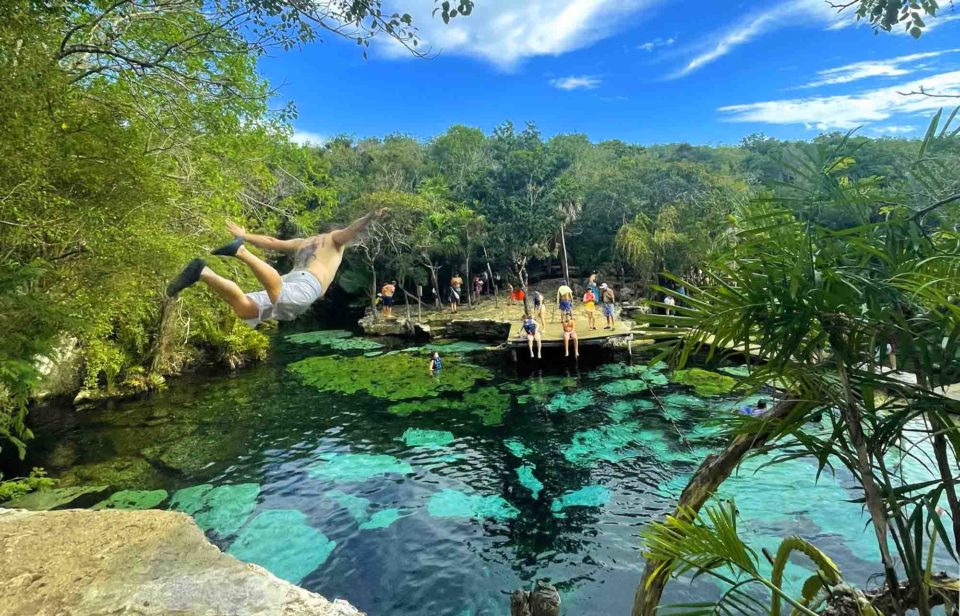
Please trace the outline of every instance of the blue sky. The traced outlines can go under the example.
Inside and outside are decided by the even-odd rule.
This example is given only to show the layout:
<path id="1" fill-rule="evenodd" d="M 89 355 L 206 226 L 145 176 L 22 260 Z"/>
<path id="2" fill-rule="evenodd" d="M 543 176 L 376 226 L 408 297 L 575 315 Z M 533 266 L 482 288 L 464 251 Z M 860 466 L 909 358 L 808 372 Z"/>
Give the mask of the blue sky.
<path id="1" fill-rule="evenodd" d="M 918 41 L 903 33 L 876 33 L 849 14 L 838 14 L 823 0 L 748 1 L 737 4 L 708 0 L 477 0 L 473 15 L 446 24 L 430 15 L 431 0 L 409 0 L 393 4 L 413 14 L 423 43 L 432 49 L 431 59 L 417 59 L 386 38 L 374 42 L 365 61 L 357 44 L 331 36 L 296 51 L 275 51 L 260 61 L 261 72 L 279 91 L 274 103 L 294 101 L 300 115 L 294 123 L 296 140 L 317 141 L 340 133 L 363 137 L 400 132 L 427 139 L 458 123 L 490 130 L 503 120 L 536 122 L 545 135 L 580 131 L 595 141 L 615 138 L 643 144 L 687 141 L 696 144 L 734 143 L 754 131 L 782 138 L 810 138 L 821 132 L 859 127 L 867 136 L 920 136 L 933 112 L 944 101 L 899 93 L 924 88 L 931 92 L 960 94 L 960 12 L 946 7 Z"/>

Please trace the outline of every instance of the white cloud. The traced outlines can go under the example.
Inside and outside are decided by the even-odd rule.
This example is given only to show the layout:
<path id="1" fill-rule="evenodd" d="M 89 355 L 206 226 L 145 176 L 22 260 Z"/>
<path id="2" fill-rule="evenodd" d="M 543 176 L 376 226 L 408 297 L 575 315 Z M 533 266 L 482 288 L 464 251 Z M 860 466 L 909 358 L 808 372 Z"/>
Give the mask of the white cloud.
<path id="1" fill-rule="evenodd" d="M 711 37 L 711 42 L 688 61 L 686 65 L 674 73 L 671 77 L 676 78 L 683 77 L 696 71 L 726 55 L 735 49 L 765 34 L 784 27 L 800 25 L 817 25 L 832 29 L 845 28 L 856 24 L 856 15 L 849 11 L 840 12 L 828 4 L 826 0 L 789 0 L 772 7 L 751 13 L 742 18 L 735 27 L 727 29 Z"/>
<path id="2" fill-rule="evenodd" d="M 581 76 L 570 76 L 559 78 L 551 79 L 549 83 L 556 88 L 568 91 L 578 89 L 595 89 L 602 81 L 599 77 L 587 75 Z"/>
<path id="3" fill-rule="evenodd" d="M 555 56 L 584 47 L 613 34 L 636 21 L 629 19 L 658 4 L 664 0 L 486 0 L 477 2 L 471 16 L 457 17 L 448 24 L 431 15 L 433 2 L 420 2 L 422 8 L 411 12 L 420 35 L 420 48 L 439 53 L 475 57 L 489 62 L 505 70 L 510 70 L 524 59 L 537 56 Z M 388 37 L 380 37 L 384 43 L 380 47 L 389 57 L 411 57 L 410 52 Z"/>
<path id="4" fill-rule="evenodd" d="M 841 84 L 874 77 L 890 77 L 908 75 L 924 65 L 908 68 L 904 66 L 922 60 L 960 51 L 960 49 L 948 49 L 939 51 L 912 54 L 879 61 L 866 61 L 853 63 L 838 67 L 817 72 L 819 78 L 800 87 L 805 88 L 812 88 L 826 85 Z"/>
<path id="5" fill-rule="evenodd" d="M 325 136 L 314 132 L 297 130 L 295 129 L 291 137 L 291 141 L 300 145 L 322 146 L 329 139 Z"/>
<path id="6" fill-rule="evenodd" d="M 871 132 L 880 135 L 893 135 L 911 133 L 917 131 L 916 127 L 908 125 L 883 125 L 871 127 Z"/>
<path id="7" fill-rule="evenodd" d="M 726 106 L 719 109 L 727 121 L 740 122 L 755 122 L 771 124 L 801 124 L 816 130 L 844 130 L 875 122 L 883 122 L 896 115 L 929 112 L 944 106 L 943 100 L 919 95 L 905 96 L 904 92 L 917 92 L 922 87 L 928 91 L 946 95 L 960 95 L 960 71 L 951 71 L 894 86 L 864 91 L 856 94 L 779 100 Z"/>
<path id="8" fill-rule="evenodd" d="M 637 49 L 649 52 L 651 52 L 655 49 L 661 47 L 668 47 L 673 45 L 677 40 L 673 37 L 664 39 L 662 38 L 657 38 L 646 42 L 637 46 Z"/>

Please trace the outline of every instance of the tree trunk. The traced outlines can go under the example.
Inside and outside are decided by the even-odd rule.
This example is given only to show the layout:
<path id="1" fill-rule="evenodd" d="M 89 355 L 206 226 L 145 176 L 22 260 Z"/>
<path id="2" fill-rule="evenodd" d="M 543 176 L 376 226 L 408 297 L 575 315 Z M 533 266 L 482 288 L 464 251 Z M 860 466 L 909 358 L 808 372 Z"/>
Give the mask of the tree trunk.
<path id="1" fill-rule="evenodd" d="M 465 284 L 467 287 L 468 307 L 472 307 L 472 299 L 471 301 L 473 282 L 471 276 L 470 266 L 469 245 L 467 251 L 465 258 Z"/>
<path id="2" fill-rule="evenodd" d="M 435 300 L 435 304 L 438 309 L 442 308 L 442 299 L 441 301 L 442 291 L 439 284 L 438 274 L 439 266 L 433 264 L 432 260 L 426 260 L 425 263 L 428 268 L 429 269 L 434 290 Z"/>
<path id="3" fill-rule="evenodd" d="M 736 435 L 721 453 L 710 455 L 702 462 L 682 492 L 673 515 L 678 518 L 688 520 L 697 515 L 702 507 L 728 477 L 750 450 L 764 446 L 769 438 L 776 433 L 780 421 L 789 416 L 797 405 L 797 401 L 783 400 L 776 405 L 765 415 L 766 421 L 756 433 Z M 655 616 L 663 590 L 672 570 L 673 563 L 648 559 L 641 581 L 636 590 L 632 612 L 632 616 Z"/>
<path id="4" fill-rule="evenodd" d="M 371 298 L 371 307 L 374 321 L 378 320 L 378 316 L 376 306 L 376 300 L 377 294 L 378 284 L 375 265 L 371 264 L 372 283 Z"/>
<path id="5" fill-rule="evenodd" d="M 568 259 L 568 255 L 565 240 L 565 228 L 563 223 L 561 223 L 560 231 L 562 254 L 562 262 L 564 275 L 564 279 L 570 284 L 569 266 Z"/>
<path id="6" fill-rule="evenodd" d="M 175 298 L 164 298 L 161 308 L 161 314 L 151 355 L 150 373 L 162 373 L 166 361 L 167 348 L 174 320 L 176 302 Z"/>
<path id="7" fill-rule="evenodd" d="M 851 387 L 847 370 L 842 358 L 838 356 L 837 366 L 840 382 L 843 388 L 845 401 L 840 410 L 856 454 L 866 504 L 872 520 L 880 551 L 887 581 L 893 603 L 896 607 L 897 614 L 903 616 L 899 598 L 899 583 L 887 542 L 888 526 L 885 503 L 874 480 L 866 439 L 862 429 L 861 415 Z M 840 349 L 844 345 L 832 344 L 835 350 Z"/>

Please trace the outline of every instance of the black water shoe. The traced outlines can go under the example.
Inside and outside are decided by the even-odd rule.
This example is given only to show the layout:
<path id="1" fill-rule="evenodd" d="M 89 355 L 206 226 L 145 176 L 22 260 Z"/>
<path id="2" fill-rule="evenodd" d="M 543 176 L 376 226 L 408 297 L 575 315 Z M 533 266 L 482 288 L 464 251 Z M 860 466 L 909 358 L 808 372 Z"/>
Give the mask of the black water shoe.
<path id="1" fill-rule="evenodd" d="M 235 240 L 212 251 L 211 254 L 219 256 L 236 256 L 239 249 L 244 243 L 244 239 L 238 236 Z"/>
<path id="2" fill-rule="evenodd" d="M 188 263 L 178 276 L 169 283 L 166 292 L 168 297 L 173 297 L 183 290 L 199 281 L 201 273 L 206 266 L 206 262 L 202 259 L 197 258 Z"/>

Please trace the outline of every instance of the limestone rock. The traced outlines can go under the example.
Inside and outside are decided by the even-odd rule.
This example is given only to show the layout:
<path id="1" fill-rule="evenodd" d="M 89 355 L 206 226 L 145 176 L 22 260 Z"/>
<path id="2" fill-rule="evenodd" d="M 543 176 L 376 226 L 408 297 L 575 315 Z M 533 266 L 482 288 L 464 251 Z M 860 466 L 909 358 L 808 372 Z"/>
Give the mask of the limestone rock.
<path id="1" fill-rule="evenodd" d="M 82 382 L 83 358 L 80 352 L 77 339 L 72 337 L 63 337 L 49 355 L 36 358 L 36 368 L 40 375 L 40 380 L 35 391 L 35 396 L 39 399 L 50 397 L 71 395 L 80 389 Z"/>
<path id="2" fill-rule="evenodd" d="M 460 319 L 451 321 L 447 324 L 445 335 L 452 338 L 460 339 L 485 340 L 503 342 L 509 335 L 511 322 L 491 319 Z"/>
<path id="3" fill-rule="evenodd" d="M 61 488 L 53 488 L 32 492 L 3 504 L 3 507 L 14 509 L 23 509 L 33 511 L 41 511 L 72 508 L 88 507 L 102 500 L 110 492 L 110 486 L 80 486 Z"/>
<path id="4" fill-rule="evenodd" d="M 363 616 L 344 600 L 330 601 L 278 578 L 259 566 L 243 563 L 213 547 L 187 515 L 166 511 L 81 511 L 29 512 L 18 510 L 0 510 L 0 586 L 3 590 L 3 613 L 31 616 L 129 614 L 141 616 L 203 616 L 217 614 L 236 616 Z"/>

